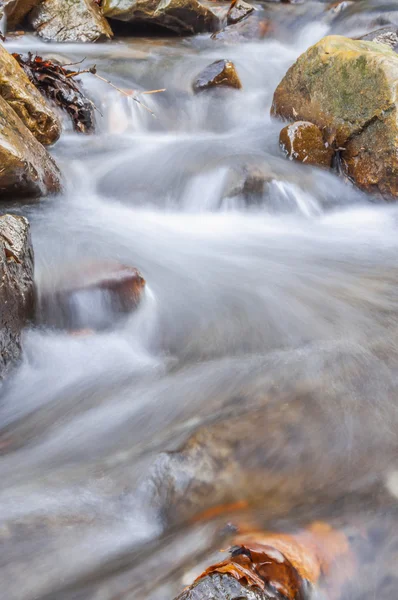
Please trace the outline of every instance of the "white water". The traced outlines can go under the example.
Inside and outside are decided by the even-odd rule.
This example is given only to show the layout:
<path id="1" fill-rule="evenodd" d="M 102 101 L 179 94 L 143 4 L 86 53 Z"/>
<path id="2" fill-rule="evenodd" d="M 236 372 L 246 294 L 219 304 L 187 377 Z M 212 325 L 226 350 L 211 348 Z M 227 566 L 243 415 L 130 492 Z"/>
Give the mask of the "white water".
<path id="1" fill-rule="evenodd" d="M 388 477 L 396 465 L 386 455 L 394 454 L 397 417 L 394 398 L 396 362 L 398 211 L 395 205 L 377 204 L 335 175 L 284 160 L 278 149 L 279 124 L 268 117 L 273 91 L 290 64 L 306 48 L 329 31 L 329 21 L 306 24 L 290 38 L 228 46 L 203 38 L 154 44 L 143 40 L 115 42 L 106 46 L 46 46 L 30 37 L 8 44 L 13 51 L 28 48 L 74 61 L 84 56 L 119 87 L 140 90 L 167 87 L 167 93 L 140 97 L 158 115 L 156 119 L 132 101 L 86 74 L 84 82 L 100 111 L 96 136 L 81 137 L 68 130 L 53 150 L 66 180 L 64 195 L 19 208 L 30 219 L 36 259 L 36 279 L 39 293 L 55 288 L 66 270 L 87 260 L 113 260 L 140 268 L 147 282 L 146 296 L 138 311 L 99 334 L 75 337 L 54 329 L 33 328 L 24 333 L 24 361 L 3 388 L 0 409 L 1 534 L 6 544 L 0 567 L 6 600 L 147 598 L 168 600 L 181 583 L 169 574 L 207 547 L 213 534 L 205 526 L 184 531 L 183 538 L 168 538 L 166 557 L 164 542 L 156 544 L 163 525 L 140 494 L 147 470 L 161 451 L 178 448 L 182 440 L 249 382 L 259 376 L 273 356 L 309 356 L 297 372 L 297 379 L 312 381 L 324 353 L 357 354 L 363 399 L 347 371 L 331 367 L 330 385 L 351 410 L 336 406 L 335 427 L 341 427 L 341 447 L 335 447 L 336 457 L 359 448 L 363 456 L 371 449 L 367 478 Z M 204 66 L 222 56 L 235 61 L 244 90 L 221 95 L 193 97 L 189 90 L 194 75 Z M 234 176 L 249 164 L 266 172 L 267 182 L 261 199 L 227 193 L 236 187 Z M 360 431 L 351 420 L 361 401 L 376 408 L 373 417 L 362 419 Z M 274 381 L 276 388 L 292 376 L 287 357 L 285 370 L 279 366 Z M 154 543 L 143 567 L 134 552 L 151 539 Z M 346 493 L 367 486 L 354 471 Z M 94 295 L 84 309 L 94 314 L 102 309 Z M 151 560 L 156 560 L 157 577 L 143 577 Z M 367 352 L 370 344 L 383 344 L 377 358 Z M 121 574 L 115 583 L 103 566 Z M 321 466 L 326 446 L 318 449 Z M 374 467 L 380 454 L 380 472 Z"/>

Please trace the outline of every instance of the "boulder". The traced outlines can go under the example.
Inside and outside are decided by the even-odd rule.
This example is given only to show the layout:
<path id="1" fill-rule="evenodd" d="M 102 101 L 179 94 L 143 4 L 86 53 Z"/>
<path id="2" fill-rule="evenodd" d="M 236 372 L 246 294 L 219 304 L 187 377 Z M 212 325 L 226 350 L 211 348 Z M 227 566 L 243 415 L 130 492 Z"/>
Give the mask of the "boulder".
<path id="1" fill-rule="evenodd" d="M 241 89 L 242 85 L 234 65 L 230 60 L 218 60 L 207 66 L 195 79 L 192 86 L 194 93 L 198 93 L 210 89 L 223 87 Z"/>
<path id="2" fill-rule="evenodd" d="M 113 19 L 135 23 L 145 22 L 151 25 L 160 26 L 173 31 L 181 35 L 187 35 L 211 31 L 215 31 L 218 27 L 220 22 L 219 18 L 211 8 L 206 6 L 195 0 L 127 0 L 122 3 L 118 0 L 103 0 L 103 12 L 105 16 Z"/>
<path id="3" fill-rule="evenodd" d="M 248 3 L 243 0 L 237 0 L 234 2 L 232 2 L 227 14 L 227 25 L 231 25 L 237 23 L 245 18 L 254 11 L 254 7 Z"/>
<path id="4" fill-rule="evenodd" d="M 340 36 L 330 36 L 323 39 L 305 52 L 288 71 L 275 92 L 271 111 L 273 115 L 292 121 L 303 120 L 312 122 L 324 131 L 327 139 L 340 153 L 343 172 L 365 190 L 380 193 L 385 199 L 396 199 L 398 195 L 398 121 L 397 108 L 398 56 L 385 45 L 371 42 L 353 40 Z"/>
<path id="5" fill-rule="evenodd" d="M 88 42 L 103 41 L 112 37 L 112 31 L 107 21 L 102 14 L 101 10 L 97 3 L 93 0 L 68 0 L 68 2 L 61 0 L 45 0 L 32 11 L 30 17 L 30 21 L 39 36 L 47 40 L 59 42 Z"/>
<path id="6" fill-rule="evenodd" d="M 48 105 L 42 95 L 30 81 L 28 77 L 11 54 L 10 55 L 4 47 L 0 45 L 0 96 L 12 107 L 24 124 L 41 143 L 46 145 L 54 143 L 59 137 L 61 133 L 61 126 L 57 117 Z"/>
<path id="7" fill-rule="evenodd" d="M 317 126 L 312 123 L 304 121 L 298 121 L 285 127 L 281 130 L 279 139 L 282 150 L 290 160 L 296 160 L 307 164 L 327 167 L 331 167 L 334 154 L 334 150 L 328 143 L 324 141 L 322 132 Z"/>
<path id="8" fill-rule="evenodd" d="M 113 325 L 118 316 L 129 313 L 135 309 L 141 301 L 145 286 L 145 281 L 140 272 L 134 267 L 126 266 L 109 260 L 108 262 L 93 262 L 81 265 L 64 273 L 58 282 L 51 281 L 52 288 L 40 292 L 38 302 L 38 318 L 41 322 L 54 327 L 68 329 L 74 333 L 98 330 Z"/>
<path id="9" fill-rule="evenodd" d="M 37 196 L 59 191 L 61 186 L 59 171 L 54 161 L 45 149 L 25 126 L 9 104 L 0 97 L 0 197 L 31 196 Z"/>
<path id="10" fill-rule="evenodd" d="M 3 0 L 0 9 L 0 17 L 5 16 L 7 20 L 7 29 L 13 29 L 22 22 L 24 18 L 41 0 Z"/>
<path id="11" fill-rule="evenodd" d="M 0 217 L 0 356 L 0 379 L 4 376 L 7 368 L 19 358 L 21 350 L 20 339 L 21 331 L 32 314 L 33 308 L 33 252 L 27 218 L 7 214 Z"/>

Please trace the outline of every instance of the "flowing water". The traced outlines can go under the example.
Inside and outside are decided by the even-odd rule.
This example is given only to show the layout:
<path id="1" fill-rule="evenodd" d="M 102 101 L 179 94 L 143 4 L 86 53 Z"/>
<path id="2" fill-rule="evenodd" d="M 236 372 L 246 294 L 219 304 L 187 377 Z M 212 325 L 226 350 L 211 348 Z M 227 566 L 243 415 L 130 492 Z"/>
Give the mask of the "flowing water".
<path id="1" fill-rule="evenodd" d="M 0 490 L 2 554 L 0 568 L 3 600 L 170 600 L 196 573 L 192 567 L 208 560 L 234 515 L 192 523 L 192 516 L 213 505 L 248 499 L 246 518 L 259 519 L 263 527 L 292 527 L 316 517 L 370 521 L 394 512 L 398 487 L 397 322 L 398 310 L 398 207 L 374 201 L 334 174 L 284 160 L 278 149 L 279 124 L 269 117 L 274 88 L 299 54 L 327 33 L 366 33 L 393 13 L 394 3 L 361 1 L 343 15 L 327 12 L 323 3 L 296 5 L 256 5 L 260 14 L 278 24 L 266 39 L 231 44 L 204 36 L 192 38 L 122 38 L 107 45 L 45 45 L 30 35 L 7 43 L 11 51 L 33 50 L 72 63 L 86 57 L 85 65 L 97 64 L 98 72 L 120 88 L 139 90 L 166 88 L 166 92 L 139 97 L 157 116 L 91 75 L 80 76 L 98 109 L 96 135 L 84 137 L 67 130 L 53 150 L 66 182 L 64 194 L 32 204 L 6 207 L 27 216 L 32 224 L 38 294 L 54 291 L 66 272 L 88 261 L 115 261 L 140 268 L 147 282 L 145 297 L 137 311 L 94 334 L 74 336 L 53 327 L 37 326 L 25 331 L 23 362 L 3 386 L 0 408 Z M 197 431 L 228 430 L 230 421 L 250 413 L 251 408 L 267 415 L 244 440 L 242 468 L 254 471 L 249 483 L 214 468 L 214 480 L 208 479 L 206 461 L 198 466 L 190 485 L 177 479 L 169 496 L 170 458 Z M 191 82 L 200 69 L 219 57 L 234 60 L 244 90 L 218 95 L 191 96 Z M 371 575 L 354 583 L 352 597 L 375 598 L 386 565 L 397 564 L 393 538 Z M 106 308 L 99 296 L 82 296 L 74 307 L 83 320 L 100 321 Z M 273 429 L 282 408 L 297 404 L 304 412 L 281 440 Z M 262 173 L 265 183 L 261 193 L 242 192 L 242 176 L 249 168 Z M 205 481 L 206 492 L 195 496 L 195 481 Z M 261 404 L 263 395 L 270 397 L 270 408 Z"/>

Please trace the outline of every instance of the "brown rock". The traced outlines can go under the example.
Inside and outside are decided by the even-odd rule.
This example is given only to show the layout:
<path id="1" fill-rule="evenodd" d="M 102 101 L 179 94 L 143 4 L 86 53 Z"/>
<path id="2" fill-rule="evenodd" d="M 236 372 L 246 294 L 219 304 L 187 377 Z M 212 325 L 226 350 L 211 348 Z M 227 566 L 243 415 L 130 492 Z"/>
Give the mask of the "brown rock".
<path id="1" fill-rule="evenodd" d="M 217 29 L 220 21 L 219 18 L 211 8 L 195 0 L 127 0 L 122 3 L 118 0 L 104 0 L 102 6 L 104 15 L 112 19 L 134 23 L 144 22 L 151 25 L 155 25 L 169 29 L 181 35 L 187 35 L 209 31 L 213 31 Z"/>
<path id="2" fill-rule="evenodd" d="M 4 14 L 7 20 L 7 29 L 13 29 L 22 22 L 23 18 L 41 1 L 39 0 L 2 0 L 2 5 L 0 8 L 0 18 Z"/>
<path id="3" fill-rule="evenodd" d="M 279 139 L 282 150 L 290 160 L 296 160 L 308 164 L 322 166 L 327 168 L 331 166 L 334 153 L 333 148 L 324 141 L 322 132 L 317 126 L 312 123 L 304 121 L 298 121 L 288 125 L 281 130 Z"/>
<path id="4" fill-rule="evenodd" d="M 41 143 L 46 145 L 54 143 L 59 137 L 61 133 L 61 126 L 57 117 L 46 102 L 41 94 L 32 83 L 13 57 L 4 47 L 0 45 L 0 95 L 12 107 L 24 124 Z"/>
<path id="5" fill-rule="evenodd" d="M 6 214 L 0 217 L 0 356 L 0 378 L 5 375 L 6 370 L 13 362 L 19 358 L 21 350 L 20 341 L 21 330 L 33 312 L 33 251 L 30 237 L 28 220 L 23 217 Z"/>
<path id="6" fill-rule="evenodd" d="M 145 286 L 145 281 L 141 274 L 136 268 L 110 261 L 101 263 L 96 262 L 89 263 L 66 273 L 56 285 L 55 291 L 43 291 L 40 296 L 38 308 L 38 316 L 40 320 L 50 325 L 71 330 L 91 330 L 100 329 L 113 324 L 117 315 L 129 313 L 137 307 L 141 300 Z M 92 303 L 99 299 L 99 314 L 92 314 Z M 104 309 L 103 315 L 100 309 Z"/>
<path id="7" fill-rule="evenodd" d="M 47 40 L 62 42 L 92 42 L 106 40 L 112 37 L 112 31 L 99 6 L 94 0 L 69 0 L 65 2 L 64 0 L 45 0 L 33 10 L 30 17 L 30 21 L 33 27 L 37 32 L 39 36 Z"/>
<path id="8" fill-rule="evenodd" d="M 241 89 L 242 85 L 233 63 L 228 60 L 218 60 L 206 67 L 197 77 L 194 81 L 192 86 L 194 93 L 198 93 L 208 89 L 223 87 Z"/>
<path id="9" fill-rule="evenodd" d="M 335 147 L 341 151 L 342 164 L 345 174 L 365 190 L 380 193 L 386 199 L 398 198 L 398 101 L 397 96 L 398 56 L 384 44 L 349 39 L 341 36 L 330 36 L 323 39 L 304 53 L 289 70 L 275 92 L 271 114 L 293 121 L 303 120 L 312 122 L 326 132 L 330 142 L 334 141 Z"/>
<path id="10" fill-rule="evenodd" d="M 232 3 L 228 11 L 227 16 L 227 25 L 231 25 L 237 23 L 245 18 L 254 11 L 254 7 L 248 3 L 243 0 L 237 0 Z"/>
<path id="11" fill-rule="evenodd" d="M 0 97 L 0 197 L 31 196 L 38 196 L 59 191 L 61 186 L 59 171 L 54 161 L 45 149 L 25 126 L 8 103 Z"/>

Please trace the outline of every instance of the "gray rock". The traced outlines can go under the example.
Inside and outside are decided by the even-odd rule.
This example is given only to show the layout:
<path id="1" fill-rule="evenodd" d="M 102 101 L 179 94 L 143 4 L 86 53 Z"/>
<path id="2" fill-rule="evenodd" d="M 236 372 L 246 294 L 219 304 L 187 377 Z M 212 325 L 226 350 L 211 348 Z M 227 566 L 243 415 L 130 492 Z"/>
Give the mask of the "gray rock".
<path id="1" fill-rule="evenodd" d="M 59 42 L 90 42 L 101 41 L 112 38 L 112 31 L 107 21 L 102 14 L 100 7 L 92 0 L 46 0 L 33 10 L 30 17 L 30 21 L 33 27 L 41 37 L 47 40 Z"/>
<path id="2" fill-rule="evenodd" d="M 277 599 L 275 595 L 271 596 L 264 591 L 254 588 L 245 587 L 230 575 L 219 574 L 215 573 L 202 579 L 182 592 L 175 600 L 266 600 L 269 598 Z"/>
<path id="3" fill-rule="evenodd" d="M 254 11 L 254 7 L 250 4 L 242 0 L 237 0 L 230 8 L 227 14 L 227 25 L 231 25 L 237 23 L 245 18 Z"/>
<path id="4" fill-rule="evenodd" d="M 33 307 L 33 251 L 30 237 L 28 220 L 23 217 L 6 214 L 0 217 L 0 356 L 0 378 L 4 376 L 8 367 L 19 358 L 21 350 L 20 339 L 21 330 L 32 313 Z"/>
<path id="5" fill-rule="evenodd" d="M 389 46 L 392 49 L 396 52 L 398 52 L 398 28 L 394 26 L 387 26 L 367 34 L 359 38 L 359 39 L 367 41 L 371 41 Z"/>

